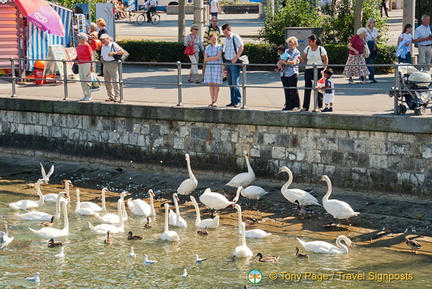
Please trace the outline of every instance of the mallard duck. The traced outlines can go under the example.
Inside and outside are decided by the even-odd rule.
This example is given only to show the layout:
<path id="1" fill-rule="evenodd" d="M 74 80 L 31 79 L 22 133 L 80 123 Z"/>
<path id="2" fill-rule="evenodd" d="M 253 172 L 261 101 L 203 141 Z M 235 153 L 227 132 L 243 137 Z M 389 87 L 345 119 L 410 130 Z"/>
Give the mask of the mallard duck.
<path id="1" fill-rule="evenodd" d="M 296 251 L 295 255 L 300 258 L 309 258 L 309 256 L 310 255 L 306 254 L 299 253 L 299 247 L 296 247 Z"/>
<path id="2" fill-rule="evenodd" d="M 113 239 L 110 235 L 110 231 L 107 231 L 107 235 L 104 241 L 105 244 L 111 245 L 113 241 Z"/>
<path id="3" fill-rule="evenodd" d="M 209 259 L 207 258 L 199 258 L 199 257 L 196 253 L 195 255 L 195 263 L 202 263 L 206 261 L 207 260 Z"/>
<path id="4" fill-rule="evenodd" d="M 310 218 L 313 212 L 314 211 L 305 207 L 300 206 L 299 202 L 296 199 L 295 203 L 297 206 L 298 215 L 300 218 L 301 219 L 305 219 Z"/>
<path id="5" fill-rule="evenodd" d="M 279 258 L 279 256 L 274 256 L 262 257 L 264 256 L 260 253 L 257 253 L 256 257 L 259 257 L 259 262 L 274 262 L 278 260 Z"/>
<path id="6" fill-rule="evenodd" d="M 147 216 L 147 219 L 146 217 L 147 221 L 145 225 L 144 226 L 145 229 L 149 229 L 152 228 L 152 223 L 151 225 L 150 220 Z"/>
<path id="7" fill-rule="evenodd" d="M 53 221 L 54 223 L 55 216 L 52 216 L 50 222 L 44 222 L 40 223 L 40 226 L 43 227 L 52 227 L 53 225 Z"/>
<path id="8" fill-rule="evenodd" d="M 410 247 L 411 251 L 409 252 L 416 254 L 417 254 L 417 252 L 422 246 L 421 244 L 414 240 L 411 240 L 407 237 L 405 237 L 404 240 L 408 247 Z"/>
<path id="9" fill-rule="evenodd" d="M 207 235 L 209 234 L 207 228 L 208 227 L 204 228 L 203 230 L 198 230 L 197 233 L 199 235 L 204 235 L 202 236 Z"/>
<path id="10" fill-rule="evenodd" d="M 127 239 L 130 240 L 141 240 L 144 238 L 141 236 L 137 235 L 133 235 L 132 231 L 130 231 L 129 230 Z"/>
<path id="11" fill-rule="evenodd" d="M 48 243 L 48 247 L 51 248 L 52 248 L 56 247 L 61 246 L 63 245 L 61 241 L 54 241 L 54 239 L 50 239 Z"/>

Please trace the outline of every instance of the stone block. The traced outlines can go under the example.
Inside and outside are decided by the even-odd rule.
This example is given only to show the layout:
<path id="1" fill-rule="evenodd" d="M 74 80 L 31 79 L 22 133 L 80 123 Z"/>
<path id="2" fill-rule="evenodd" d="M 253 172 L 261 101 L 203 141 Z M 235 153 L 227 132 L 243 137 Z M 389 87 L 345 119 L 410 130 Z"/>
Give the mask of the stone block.
<path id="1" fill-rule="evenodd" d="M 129 133 L 129 144 L 132 145 L 137 145 L 138 143 L 138 138 L 139 134 L 136 132 L 132 133 Z"/>
<path id="2" fill-rule="evenodd" d="M 354 150 L 354 140 L 346 139 L 343 139 L 339 140 L 339 145 L 338 149 L 342 151 L 351 152 L 355 151 Z"/>
<path id="3" fill-rule="evenodd" d="M 266 144 L 276 144 L 277 135 L 276 134 L 264 133 L 263 136 L 263 143 Z"/>
<path id="4" fill-rule="evenodd" d="M 398 172 L 397 175 L 397 183 L 400 185 L 404 185 L 409 184 L 410 180 L 410 173 L 406 172 Z"/>
<path id="5" fill-rule="evenodd" d="M 174 137 L 173 142 L 173 148 L 176 149 L 184 150 L 184 138 Z"/>
<path id="6" fill-rule="evenodd" d="M 68 127 L 68 116 L 66 115 L 60 115 L 58 118 L 59 122 L 59 126 L 63 128 Z"/>
<path id="7" fill-rule="evenodd" d="M 52 137 L 56 138 L 60 138 L 62 135 L 61 128 L 57 126 L 53 126 L 51 127 L 52 129 Z"/>
<path id="8" fill-rule="evenodd" d="M 120 136 L 120 134 L 116 132 L 112 132 L 110 131 L 106 133 L 108 134 L 108 139 L 107 141 L 110 143 L 118 143 Z"/>
<path id="9" fill-rule="evenodd" d="M 421 151 L 422 155 L 422 156 L 424 159 L 428 159 L 432 158 L 432 144 L 428 144 L 422 147 L 423 150 Z"/>
<path id="10" fill-rule="evenodd" d="M 145 140 L 145 136 L 141 134 L 139 136 L 138 134 L 137 145 L 141 147 L 145 147 L 146 145 Z"/>
<path id="11" fill-rule="evenodd" d="M 25 134 L 25 125 L 20 123 L 18 123 L 17 128 L 17 133 L 20 134 Z"/>
<path id="12" fill-rule="evenodd" d="M 123 133 L 121 134 L 120 134 L 118 139 L 119 143 L 127 145 L 128 143 L 129 145 L 129 134 L 127 133 Z"/>
<path id="13" fill-rule="evenodd" d="M 80 131 L 82 130 L 78 129 L 72 129 L 72 128 L 68 130 L 68 139 L 74 141 L 79 141 L 80 139 Z"/>
<path id="14" fill-rule="evenodd" d="M 222 141 L 226 141 L 231 142 L 232 136 L 230 131 L 226 130 L 222 129 L 224 130 L 220 130 L 220 140 Z"/>
<path id="15" fill-rule="evenodd" d="M 409 149 L 410 148 L 409 144 L 405 143 L 393 143 L 392 148 L 392 150 L 393 154 L 404 155 L 408 155 Z"/>
<path id="16" fill-rule="evenodd" d="M 87 137 L 89 142 L 97 142 L 99 139 L 99 132 L 92 130 L 82 130 L 87 132 Z"/>
<path id="17" fill-rule="evenodd" d="M 42 136 L 42 126 L 40 125 L 34 125 L 34 135 L 38 136 Z"/>
<path id="18" fill-rule="evenodd" d="M 252 145 L 249 152 L 251 157 L 259 157 L 261 156 L 260 151 L 260 145 L 256 144 L 257 145 Z"/>
<path id="19" fill-rule="evenodd" d="M 285 147 L 281 147 L 275 146 L 273 147 L 272 148 L 272 158 L 281 160 L 282 159 L 286 159 L 286 149 Z"/>
<path id="20" fill-rule="evenodd" d="M 369 157 L 369 162 L 368 167 L 378 169 L 383 169 L 388 167 L 387 160 L 387 156 L 385 155 L 378 155 L 370 154 Z"/>
<path id="21" fill-rule="evenodd" d="M 414 173 L 410 175 L 410 183 L 413 185 L 418 186 L 422 186 L 424 183 L 425 179 L 425 175 L 423 174 L 418 174 Z"/>

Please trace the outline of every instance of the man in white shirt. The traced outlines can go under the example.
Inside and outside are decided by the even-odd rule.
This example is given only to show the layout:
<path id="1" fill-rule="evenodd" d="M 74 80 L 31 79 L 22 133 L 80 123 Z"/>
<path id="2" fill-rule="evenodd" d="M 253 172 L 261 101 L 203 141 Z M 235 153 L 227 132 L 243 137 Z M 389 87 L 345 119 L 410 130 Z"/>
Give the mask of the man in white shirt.
<path id="1" fill-rule="evenodd" d="M 145 6 L 147 10 L 146 12 L 147 18 L 147 22 L 151 22 L 151 14 L 152 12 L 156 12 L 157 5 L 157 0 L 148 0 L 145 2 Z"/>
<path id="2" fill-rule="evenodd" d="M 209 2 L 210 10 L 209 8 L 209 13 L 211 16 L 212 17 L 218 17 L 218 14 L 220 14 L 220 11 L 219 0 L 212 0 Z"/>
<path id="3" fill-rule="evenodd" d="M 421 18 L 422 24 L 415 29 L 414 38 L 412 42 L 418 44 L 418 49 L 419 55 L 418 60 L 418 64 L 424 64 L 419 66 L 419 70 L 422 66 L 424 72 L 429 73 L 430 71 L 430 65 L 432 58 L 432 33 L 429 25 L 430 23 L 430 15 L 423 15 Z"/>
<path id="4" fill-rule="evenodd" d="M 116 43 L 111 41 L 108 34 L 102 34 L 99 38 L 103 44 L 101 48 L 101 57 L 104 64 L 103 70 L 105 85 L 107 92 L 109 98 L 105 101 L 111 101 L 116 102 L 120 100 L 119 78 L 118 69 L 118 62 L 115 60 L 114 55 L 122 55 L 125 53 L 120 46 Z"/>

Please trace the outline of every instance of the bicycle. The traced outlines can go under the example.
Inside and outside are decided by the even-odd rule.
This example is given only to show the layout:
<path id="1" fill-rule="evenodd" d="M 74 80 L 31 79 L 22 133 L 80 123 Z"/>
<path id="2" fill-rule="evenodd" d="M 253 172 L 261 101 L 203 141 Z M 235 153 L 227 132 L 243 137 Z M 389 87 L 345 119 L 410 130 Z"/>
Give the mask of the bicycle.
<path id="1" fill-rule="evenodd" d="M 150 22 L 154 25 L 158 25 L 160 21 L 160 15 L 157 11 L 153 11 L 151 12 L 150 13 L 151 17 Z M 139 25 L 143 25 L 146 21 L 147 16 L 145 10 L 143 13 L 137 16 L 136 23 Z"/>

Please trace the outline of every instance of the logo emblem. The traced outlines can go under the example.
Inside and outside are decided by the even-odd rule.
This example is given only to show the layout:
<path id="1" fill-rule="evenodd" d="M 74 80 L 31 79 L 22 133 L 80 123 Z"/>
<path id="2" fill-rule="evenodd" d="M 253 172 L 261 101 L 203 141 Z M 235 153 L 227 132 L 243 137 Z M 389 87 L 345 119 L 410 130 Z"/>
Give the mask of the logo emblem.
<path id="1" fill-rule="evenodd" d="M 39 13 L 40 12 L 35 12 L 37 13 L 34 13 L 34 17 L 38 22 L 43 23 L 47 23 L 48 21 L 48 19 L 44 16 Z"/>
<path id="2" fill-rule="evenodd" d="M 253 269 L 254 270 L 250 270 L 248 274 L 248 278 L 249 282 L 253 284 L 257 284 L 261 282 L 262 280 L 262 274 L 259 270 Z"/>

